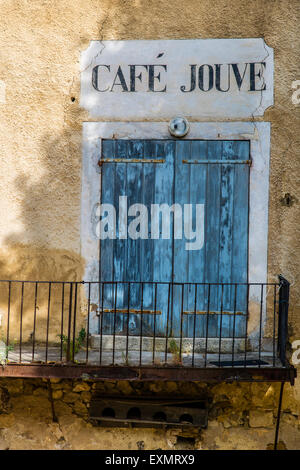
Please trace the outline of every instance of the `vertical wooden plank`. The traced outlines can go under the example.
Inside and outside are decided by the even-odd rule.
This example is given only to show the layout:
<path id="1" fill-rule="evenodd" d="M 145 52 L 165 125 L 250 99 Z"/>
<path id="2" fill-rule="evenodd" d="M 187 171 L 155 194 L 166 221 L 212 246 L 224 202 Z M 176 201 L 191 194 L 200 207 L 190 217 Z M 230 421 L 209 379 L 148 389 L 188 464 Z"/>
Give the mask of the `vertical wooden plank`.
<path id="1" fill-rule="evenodd" d="M 221 191 L 221 166 L 218 164 L 207 164 L 207 171 L 206 200 L 205 238 L 206 242 L 205 247 L 206 256 L 205 273 L 206 282 L 215 283 L 219 283 L 219 259 L 220 253 L 219 249 L 220 243 L 220 213 Z M 222 149 L 222 141 L 207 141 L 207 160 L 216 160 L 221 159 Z M 219 288 L 213 284 L 210 289 L 210 311 L 219 311 Z M 214 337 L 218 336 L 218 315 L 210 315 L 208 321 L 208 337 Z M 203 329 L 206 336 L 206 318 L 203 318 L 204 325 Z M 206 304 L 205 311 L 207 308 L 207 294 L 205 297 Z"/>
<path id="2" fill-rule="evenodd" d="M 127 172 L 127 176 L 128 208 L 132 205 L 141 201 L 142 192 L 143 170 L 142 164 L 134 164 L 128 163 Z M 128 235 L 127 244 L 127 262 L 126 267 L 128 280 L 133 281 L 141 281 L 141 274 L 140 265 L 141 257 L 140 246 L 141 240 L 133 240 Z M 130 140 L 128 143 L 128 159 L 142 158 L 144 154 L 144 142 L 140 140 Z M 132 284 L 130 298 L 130 308 L 140 309 L 141 287 L 139 284 Z M 129 330 L 130 334 L 139 334 L 140 330 L 140 315 L 132 314 L 129 317 Z M 135 217 L 128 217 L 128 229 L 130 223 Z"/>
<path id="3" fill-rule="evenodd" d="M 108 281 L 113 280 L 113 266 L 112 262 L 113 258 L 113 240 L 109 239 L 100 240 L 101 251 L 100 256 L 101 256 L 100 273 L 100 280 L 104 280 Z M 101 168 L 102 174 L 102 182 L 101 195 L 100 200 L 102 204 L 108 203 L 109 204 L 113 204 L 114 198 L 114 192 L 115 169 L 113 165 L 107 164 L 103 164 Z M 114 154 L 114 141 L 110 140 L 103 140 L 102 145 L 102 158 L 112 158 Z"/>
<path id="4" fill-rule="evenodd" d="M 234 176 L 235 166 L 231 164 L 221 164 L 221 190 L 220 213 L 220 238 L 219 273 L 219 282 L 224 283 L 231 283 L 232 248 L 233 243 L 233 217 L 234 193 L 235 189 L 234 182 Z M 223 291 L 223 296 L 219 300 L 221 309 L 221 303 L 224 311 L 233 311 L 233 305 L 230 305 L 231 297 L 231 286 L 224 286 Z M 222 161 L 231 160 L 235 157 L 234 150 L 234 141 L 223 141 Z M 229 335 L 229 324 L 230 320 L 227 314 L 219 317 L 219 323 L 218 327 L 224 337 Z"/>
<path id="5" fill-rule="evenodd" d="M 120 209 L 119 200 L 120 196 L 127 196 L 127 169 L 128 165 L 125 163 L 107 164 L 110 165 L 114 165 L 115 169 L 115 183 L 114 202 L 114 206 L 116 209 L 116 218 L 117 222 L 116 233 L 117 237 L 114 243 L 114 281 L 124 281 L 126 277 L 127 253 L 127 239 L 120 239 L 119 215 Z M 128 291 L 127 286 L 119 283 L 117 293 L 117 309 L 123 309 L 127 307 L 127 295 Z M 126 159 L 128 154 L 127 150 L 128 142 L 125 140 L 115 140 L 115 149 L 114 158 L 118 158 Z M 124 328 L 124 315 L 120 314 L 116 314 L 116 334 L 120 333 Z"/>
<path id="6" fill-rule="evenodd" d="M 207 164 L 190 164 L 186 165 L 189 170 L 189 198 L 188 203 L 193 205 L 193 231 L 196 227 L 195 212 L 196 208 L 196 204 L 204 204 L 204 231 L 205 229 L 205 218 L 207 210 L 206 195 L 206 190 Z M 200 282 L 205 282 L 205 269 L 206 257 L 205 248 L 207 241 L 204 234 L 204 246 L 199 250 L 192 250 L 188 251 L 188 281 L 194 283 Z M 196 160 L 207 160 L 207 141 L 191 141 L 190 153 L 187 159 Z M 193 311 L 195 303 L 195 287 L 193 283 L 186 289 L 188 296 L 187 307 L 188 311 Z M 197 291 L 197 310 L 205 310 L 205 286 L 198 286 Z M 195 324 L 196 336 L 203 336 L 204 332 L 203 327 L 203 316 L 197 315 Z M 194 323 L 194 316 L 189 314 L 188 318 L 186 336 L 193 337 Z"/>
<path id="7" fill-rule="evenodd" d="M 153 154 L 158 158 L 163 157 L 166 163 L 160 164 L 156 164 L 155 171 L 155 183 L 154 204 L 168 204 L 170 207 L 173 203 L 174 177 L 174 141 L 153 141 Z M 161 232 L 158 239 L 153 240 L 153 280 L 160 282 L 168 282 L 172 281 L 173 256 L 173 238 L 172 240 L 173 226 L 172 218 L 171 216 L 170 233 L 169 239 L 162 239 Z M 164 335 L 166 327 L 166 319 L 168 304 L 168 285 L 159 285 L 157 295 L 157 308 L 162 311 L 162 315 L 157 316 L 156 323 L 157 334 Z M 160 217 L 160 233 L 162 229 L 162 217 Z"/>
<path id="8" fill-rule="evenodd" d="M 141 240 L 140 246 L 141 254 L 141 279 L 144 281 L 153 281 L 153 241 L 151 238 L 151 204 L 154 203 L 155 189 L 155 178 L 156 164 L 150 163 L 145 163 L 143 166 L 143 174 L 142 197 L 141 202 L 147 207 L 148 213 L 148 239 L 145 240 Z M 154 285 L 145 283 L 144 285 L 143 300 L 144 309 L 149 310 L 154 310 Z M 145 313 L 142 317 L 142 330 L 144 335 L 153 335 L 154 316 Z M 157 157 L 155 153 L 156 149 L 151 140 L 144 140 L 144 159 L 149 159 Z"/>
<path id="9" fill-rule="evenodd" d="M 189 160 L 191 157 L 191 141 L 175 141 L 175 181 L 174 202 L 180 205 L 182 209 L 182 219 L 184 222 L 184 204 L 189 204 L 190 196 L 190 164 L 183 164 L 183 160 Z M 189 251 L 185 249 L 186 241 L 184 235 L 184 224 L 182 224 L 182 238 L 180 239 L 174 240 L 174 282 L 189 282 L 189 275 L 191 275 L 189 268 Z M 173 330 L 173 334 L 176 338 L 180 335 L 181 323 L 182 287 L 179 285 L 175 285 L 173 292 L 173 319 L 172 324 Z M 183 306 L 184 310 L 188 310 L 188 289 L 186 286 L 184 293 Z M 187 334 L 187 323 L 190 321 L 184 316 L 184 322 L 182 326 L 182 330 L 184 334 Z"/>
<path id="10" fill-rule="evenodd" d="M 175 141 L 175 187 L 174 202 L 178 204 L 182 207 L 182 219 L 184 219 L 184 214 L 183 212 L 184 204 L 189 204 L 190 196 L 190 165 L 181 163 L 183 159 L 190 160 L 191 156 L 191 143 L 188 141 Z M 189 251 L 185 250 L 185 243 L 183 225 L 182 226 L 182 238 L 174 241 L 174 282 L 189 282 Z"/>
<path id="11" fill-rule="evenodd" d="M 249 209 L 248 205 L 249 191 L 249 177 L 250 167 L 247 165 L 235 165 L 235 171 L 234 176 L 235 180 L 233 225 L 234 229 L 233 234 L 232 260 L 231 275 L 232 282 L 248 282 L 248 221 Z M 237 289 L 237 295 L 236 310 L 244 314 L 236 317 L 234 336 L 245 336 L 245 331 L 247 304 L 247 286 L 239 286 Z M 250 145 L 249 141 L 236 141 L 234 144 L 235 155 L 241 160 L 245 160 L 249 159 L 250 149 Z M 230 335 L 233 335 L 233 331 L 230 331 Z"/>
<path id="12" fill-rule="evenodd" d="M 233 235 L 233 211 L 234 193 L 235 189 L 234 184 L 234 176 L 235 166 L 230 164 L 221 164 L 221 191 L 220 214 L 220 245 L 219 268 L 219 282 L 231 282 L 232 249 Z M 233 141 L 224 141 L 223 144 L 222 160 L 232 160 L 234 155 Z M 227 288 L 224 292 L 224 297 L 223 302 L 224 310 L 230 309 L 230 293 Z"/>
<path id="13" fill-rule="evenodd" d="M 104 240 L 100 240 L 100 281 L 114 281 L 114 250 L 115 240 L 108 238 Z M 115 167 L 111 164 L 103 164 L 101 168 L 102 174 L 102 179 L 101 196 L 100 200 L 102 204 L 108 203 L 109 204 L 113 204 L 115 191 Z M 102 158 L 113 158 L 115 153 L 115 146 L 114 141 L 110 139 L 111 140 L 103 140 L 102 145 Z M 103 294 L 104 297 L 103 302 L 105 308 L 113 308 L 113 294 L 111 285 L 106 285 Z M 105 314 L 103 317 L 103 333 L 107 334 L 111 332 L 112 322 L 112 316 Z M 99 311 L 100 311 L 102 303 L 101 295 L 99 290 Z"/>

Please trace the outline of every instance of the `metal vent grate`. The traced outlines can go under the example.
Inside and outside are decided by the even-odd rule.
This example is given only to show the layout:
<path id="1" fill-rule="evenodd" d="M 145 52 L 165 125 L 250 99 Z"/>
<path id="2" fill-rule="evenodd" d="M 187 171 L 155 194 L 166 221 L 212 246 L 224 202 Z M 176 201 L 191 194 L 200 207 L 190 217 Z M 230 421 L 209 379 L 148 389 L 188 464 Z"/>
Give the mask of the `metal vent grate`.
<path id="1" fill-rule="evenodd" d="M 190 427 L 205 428 L 207 425 L 207 406 L 205 401 L 187 400 L 172 400 L 142 399 L 95 398 L 91 400 L 90 409 L 90 420 L 95 426 L 114 427 L 157 427 L 174 426 L 183 428 Z"/>

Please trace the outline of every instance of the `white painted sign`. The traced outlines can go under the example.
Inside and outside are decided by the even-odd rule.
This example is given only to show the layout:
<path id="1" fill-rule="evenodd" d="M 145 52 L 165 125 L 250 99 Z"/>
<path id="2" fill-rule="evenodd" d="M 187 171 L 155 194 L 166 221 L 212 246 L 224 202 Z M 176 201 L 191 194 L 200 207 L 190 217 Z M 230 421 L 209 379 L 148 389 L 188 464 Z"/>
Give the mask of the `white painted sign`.
<path id="1" fill-rule="evenodd" d="M 265 109 L 273 104 L 273 49 L 268 47 L 260 37 L 251 39 L 207 39 L 185 40 L 143 40 L 121 41 L 92 41 L 88 49 L 83 52 L 81 58 L 81 106 L 89 111 L 91 116 L 106 119 L 132 120 L 155 119 L 168 119 L 181 114 L 189 119 L 230 118 L 245 118 L 263 115 Z"/>

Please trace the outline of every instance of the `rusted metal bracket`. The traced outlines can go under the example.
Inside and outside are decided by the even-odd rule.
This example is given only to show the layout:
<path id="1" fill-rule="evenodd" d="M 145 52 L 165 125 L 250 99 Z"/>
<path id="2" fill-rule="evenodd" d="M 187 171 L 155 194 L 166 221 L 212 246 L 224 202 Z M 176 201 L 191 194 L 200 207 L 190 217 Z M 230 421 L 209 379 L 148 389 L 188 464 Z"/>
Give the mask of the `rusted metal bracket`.
<path id="1" fill-rule="evenodd" d="M 141 158 L 128 159 L 122 158 L 104 158 L 106 159 L 101 159 L 98 161 L 98 165 L 101 166 L 105 163 L 127 163 L 125 164 L 132 163 L 145 163 L 160 164 L 165 163 L 165 159 L 161 159 Z"/>
<path id="2" fill-rule="evenodd" d="M 235 316 L 240 315 L 246 315 L 246 313 L 238 311 L 237 312 L 225 311 L 222 312 L 218 311 L 209 311 L 209 312 L 202 310 L 197 310 L 195 311 L 191 310 L 189 311 L 183 311 L 182 313 L 185 315 L 227 315 Z"/>
<path id="3" fill-rule="evenodd" d="M 250 166 L 252 165 L 252 161 L 251 159 L 249 160 L 182 160 L 182 163 L 185 164 L 245 164 Z"/>

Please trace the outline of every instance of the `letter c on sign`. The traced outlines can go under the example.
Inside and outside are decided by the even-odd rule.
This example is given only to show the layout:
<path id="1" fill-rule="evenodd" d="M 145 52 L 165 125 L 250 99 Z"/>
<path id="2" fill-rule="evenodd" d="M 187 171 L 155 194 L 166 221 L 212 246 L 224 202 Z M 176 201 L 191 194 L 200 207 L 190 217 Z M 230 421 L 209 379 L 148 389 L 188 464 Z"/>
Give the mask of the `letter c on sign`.
<path id="1" fill-rule="evenodd" d="M 102 67 L 106 67 L 110 72 L 110 66 L 108 65 L 98 65 L 94 67 L 92 71 L 92 84 L 95 89 L 100 92 L 104 92 L 109 90 L 109 86 L 105 89 L 100 89 L 98 85 L 99 85 L 99 68 Z"/>

